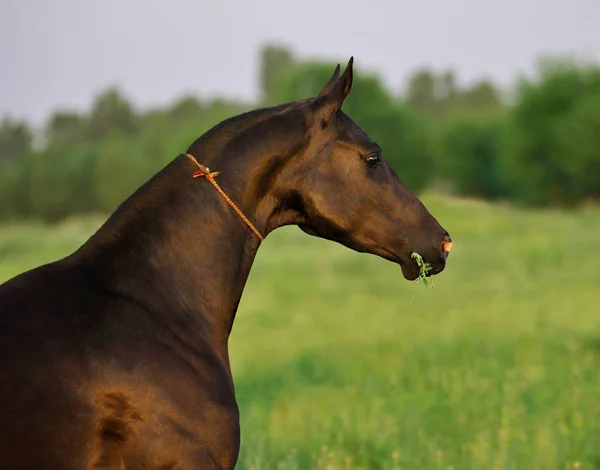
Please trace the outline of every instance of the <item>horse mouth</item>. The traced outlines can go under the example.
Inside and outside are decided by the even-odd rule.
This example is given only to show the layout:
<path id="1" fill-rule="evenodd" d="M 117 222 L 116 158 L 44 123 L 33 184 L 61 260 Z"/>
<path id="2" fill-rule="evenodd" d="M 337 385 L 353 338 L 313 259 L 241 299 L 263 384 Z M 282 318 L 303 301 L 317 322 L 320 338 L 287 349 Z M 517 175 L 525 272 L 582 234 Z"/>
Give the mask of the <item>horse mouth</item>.
<path id="1" fill-rule="evenodd" d="M 409 281 L 414 281 L 419 277 L 420 271 L 419 267 L 414 259 L 408 254 L 403 256 L 393 252 L 387 249 L 382 249 L 379 255 L 384 258 L 397 264 L 400 265 L 401 270 L 404 278 Z M 428 273 L 427 276 L 429 277 L 432 273 Z"/>
<path id="2" fill-rule="evenodd" d="M 419 276 L 421 271 L 415 259 L 409 256 L 406 256 L 398 259 L 404 278 L 409 281 L 415 281 Z M 430 270 L 426 274 L 427 278 L 438 274 L 442 272 L 445 268 L 445 260 L 440 263 L 432 263 Z M 423 260 L 426 262 L 428 260 Z"/>
<path id="3" fill-rule="evenodd" d="M 414 259 L 407 257 L 407 258 L 399 260 L 400 267 L 403 275 L 406 280 L 411 281 L 415 281 L 419 277 L 420 271 L 419 267 Z M 430 272 L 426 275 L 430 277 Z"/>

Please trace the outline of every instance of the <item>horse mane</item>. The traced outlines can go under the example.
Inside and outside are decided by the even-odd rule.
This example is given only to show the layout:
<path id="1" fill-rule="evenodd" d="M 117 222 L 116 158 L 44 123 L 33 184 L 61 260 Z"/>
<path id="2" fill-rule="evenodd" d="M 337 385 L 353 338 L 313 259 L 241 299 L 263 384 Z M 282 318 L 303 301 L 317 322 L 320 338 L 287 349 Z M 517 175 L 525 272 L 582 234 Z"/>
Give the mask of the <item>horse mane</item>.
<path id="1" fill-rule="evenodd" d="M 286 118 L 290 111 L 300 111 L 304 105 L 311 101 L 311 99 L 304 99 L 273 106 L 260 108 L 241 113 L 228 118 L 218 123 L 201 135 L 188 147 L 187 152 L 192 154 L 210 152 L 210 150 L 215 148 L 221 136 L 225 135 L 232 139 L 242 134 L 248 135 L 247 131 L 275 118 L 279 117 L 291 124 L 292 122 L 300 116 L 293 116 L 291 120 Z"/>

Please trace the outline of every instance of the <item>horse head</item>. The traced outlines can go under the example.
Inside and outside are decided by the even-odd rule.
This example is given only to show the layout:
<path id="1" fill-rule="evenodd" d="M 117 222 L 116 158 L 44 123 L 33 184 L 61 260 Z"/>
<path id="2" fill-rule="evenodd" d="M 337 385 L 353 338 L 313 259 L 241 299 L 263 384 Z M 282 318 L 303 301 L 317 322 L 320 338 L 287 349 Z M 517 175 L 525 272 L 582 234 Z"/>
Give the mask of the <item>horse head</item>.
<path id="1" fill-rule="evenodd" d="M 305 123 L 305 140 L 300 151 L 290 158 L 282 170 L 279 180 L 279 194 L 290 210 L 296 211 L 295 223 L 308 234 L 338 242 L 356 251 L 374 254 L 399 264 L 406 279 L 413 280 L 419 276 L 419 267 L 410 254 L 417 251 L 431 267 L 429 275 L 440 273 L 444 268 L 452 242 L 448 233 L 403 182 L 385 159 L 382 149 L 348 116 L 342 111 L 342 105 L 352 89 L 353 75 L 351 57 L 343 74 L 339 75 L 340 65 L 316 97 L 297 102 Z"/>

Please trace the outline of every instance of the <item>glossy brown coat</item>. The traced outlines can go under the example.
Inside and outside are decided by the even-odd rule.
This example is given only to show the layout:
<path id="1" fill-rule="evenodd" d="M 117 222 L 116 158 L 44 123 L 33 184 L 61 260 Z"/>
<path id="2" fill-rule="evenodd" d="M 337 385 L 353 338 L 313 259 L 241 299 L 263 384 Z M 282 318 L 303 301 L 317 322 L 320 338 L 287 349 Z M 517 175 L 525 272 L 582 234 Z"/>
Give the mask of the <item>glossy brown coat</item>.
<path id="1" fill-rule="evenodd" d="M 197 169 L 190 159 L 181 154 L 124 202 L 82 247 L 67 257 L 19 275 L 0 286 L 0 349 L 4 357 L 0 379 L 0 468 L 53 470 L 110 469 L 233 469 L 237 460 L 240 438 L 238 411 L 228 357 L 228 340 L 239 301 L 260 241 L 207 180 L 191 178 Z M 279 226 L 295 224 L 307 232 L 399 263 L 406 279 L 415 279 L 419 270 L 409 254 L 417 250 L 433 268 L 432 275 L 445 267 L 450 237 L 383 159 L 379 147 L 340 109 L 352 86 L 352 59 L 341 77 L 338 69 L 316 97 L 238 116 L 220 123 L 193 143 L 187 151 L 218 174 L 219 184 L 265 237 Z"/>

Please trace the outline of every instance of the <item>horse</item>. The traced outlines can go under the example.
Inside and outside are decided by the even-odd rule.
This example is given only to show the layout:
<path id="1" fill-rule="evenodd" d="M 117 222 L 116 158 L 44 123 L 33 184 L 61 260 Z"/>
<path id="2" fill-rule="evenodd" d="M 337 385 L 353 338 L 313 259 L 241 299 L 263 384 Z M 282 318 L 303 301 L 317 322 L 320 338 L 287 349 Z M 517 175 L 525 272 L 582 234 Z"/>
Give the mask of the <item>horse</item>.
<path id="1" fill-rule="evenodd" d="M 398 265 L 406 281 L 417 280 L 421 270 L 410 254 L 417 251 L 430 266 L 429 277 L 444 270 L 452 242 L 448 233 L 384 160 L 381 148 L 340 108 L 353 87 L 353 56 L 341 76 L 339 63 L 317 96 L 259 109 L 228 118 L 207 131 L 126 199 L 85 243 L 67 256 L 15 276 L 0 286 L 0 349 L 4 357 L 0 378 L 0 468 L 8 470 L 134 469 L 231 470 L 236 466 L 240 444 L 239 413 L 230 366 L 228 340 L 248 275 L 263 238 L 280 226 L 295 225 L 308 234 L 338 243 L 355 251 L 379 256 Z"/>

